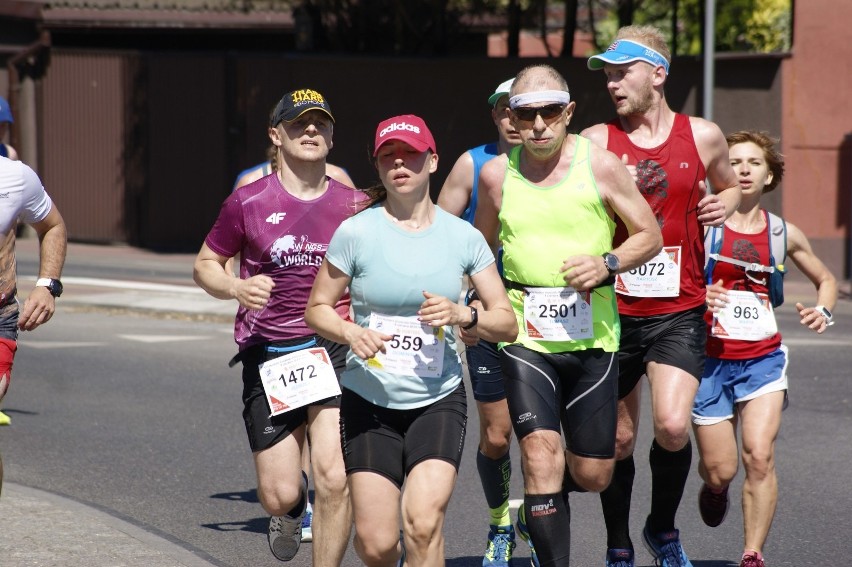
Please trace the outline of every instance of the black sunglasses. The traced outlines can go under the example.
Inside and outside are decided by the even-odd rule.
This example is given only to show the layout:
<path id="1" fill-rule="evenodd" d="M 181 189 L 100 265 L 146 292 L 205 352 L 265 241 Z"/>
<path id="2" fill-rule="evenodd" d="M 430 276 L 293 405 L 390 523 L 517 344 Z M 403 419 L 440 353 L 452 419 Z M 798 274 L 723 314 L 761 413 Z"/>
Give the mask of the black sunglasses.
<path id="1" fill-rule="evenodd" d="M 550 120 L 557 117 L 563 113 L 567 105 L 557 104 L 552 104 L 540 107 L 526 107 L 528 106 L 517 107 L 511 110 L 518 120 L 530 122 L 535 120 L 537 115 L 540 115 L 543 120 Z"/>

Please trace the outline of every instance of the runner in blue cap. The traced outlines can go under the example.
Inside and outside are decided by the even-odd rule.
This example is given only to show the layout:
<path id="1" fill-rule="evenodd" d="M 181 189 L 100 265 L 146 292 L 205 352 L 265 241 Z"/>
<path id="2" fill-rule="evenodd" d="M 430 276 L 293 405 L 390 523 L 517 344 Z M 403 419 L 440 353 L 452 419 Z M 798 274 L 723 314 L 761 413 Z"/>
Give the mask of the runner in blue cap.
<path id="1" fill-rule="evenodd" d="M 650 26 L 628 26 L 620 29 L 610 49 L 587 60 L 590 70 L 603 69 L 617 116 L 614 120 L 587 128 L 582 134 L 621 157 L 656 216 L 663 235 L 663 249 L 655 258 L 630 273 L 619 274 L 616 285 L 621 326 L 617 462 L 610 486 L 600 494 L 607 528 L 607 567 L 634 567 L 635 561 L 628 526 L 635 467 L 632 456 L 638 427 L 642 376 L 646 374 L 652 398 L 654 437 L 649 457 L 652 479 L 651 509 L 643 530 L 643 540 L 660 567 L 691 567 L 675 527 L 675 518 L 691 466 L 690 411 L 704 368 L 705 338 L 703 319 L 706 293 L 703 277 L 703 235 L 705 226 L 720 226 L 740 203 L 740 187 L 729 162 L 727 144 L 719 126 L 709 121 L 675 112 L 667 104 L 664 88 L 669 73 L 670 52 L 660 31 Z M 616 232 L 616 243 L 620 240 L 623 229 Z"/>

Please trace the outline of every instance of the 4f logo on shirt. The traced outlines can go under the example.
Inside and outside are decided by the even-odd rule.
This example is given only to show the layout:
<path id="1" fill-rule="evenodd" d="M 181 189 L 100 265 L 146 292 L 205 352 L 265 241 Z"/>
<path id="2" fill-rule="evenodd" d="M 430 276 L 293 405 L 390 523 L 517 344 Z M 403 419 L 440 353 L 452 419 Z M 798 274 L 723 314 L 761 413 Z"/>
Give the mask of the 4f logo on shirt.
<path id="1" fill-rule="evenodd" d="M 266 222 L 275 225 L 279 224 L 285 217 L 286 213 L 282 212 L 278 212 L 276 213 L 272 213 L 268 218 L 267 216 Z"/>

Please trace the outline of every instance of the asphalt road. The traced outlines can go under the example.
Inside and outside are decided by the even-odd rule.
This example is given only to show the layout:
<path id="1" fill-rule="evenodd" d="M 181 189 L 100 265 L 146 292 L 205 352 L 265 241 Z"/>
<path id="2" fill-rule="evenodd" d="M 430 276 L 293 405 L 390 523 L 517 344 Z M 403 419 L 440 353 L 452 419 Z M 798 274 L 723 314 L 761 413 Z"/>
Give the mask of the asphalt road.
<path id="1" fill-rule="evenodd" d="M 256 499 L 254 472 L 241 418 L 239 372 L 225 365 L 233 349 L 230 324 L 176 319 L 63 307 L 51 325 L 21 337 L 13 388 L 4 402 L 4 410 L 13 417 L 13 426 L 0 431 L 7 481 L 60 493 L 103 509 L 207 554 L 228 566 L 280 564 L 268 552 L 265 536 L 267 519 Z M 852 359 L 852 306 L 846 301 L 837 309 L 840 322 L 823 338 L 801 330 L 789 304 L 780 309 L 779 320 L 791 353 L 791 401 L 778 442 L 778 464 L 781 494 L 776 521 L 766 551 L 773 567 L 833 564 L 848 553 L 852 473 L 852 381 L 848 380 Z M 474 462 L 478 427 L 475 411 L 470 411 L 469 434 L 458 485 L 449 509 L 445 533 L 447 566 L 472 567 L 480 565 L 487 520 Z M 699 522 L 695 500 L 700 480 L 692 474 L 678 519 L 685 546 L 696 567 L 729 567 L 741 552 L 741 515 L 737 490 L 727 521 L 714 530 Z M 602 566 L 605 538 L 596 495 L 574 495 L 572 502 L 572 565 Z M 649 483 L 646 456 L 650 439 L 646 408 L 637 459 L 637 477 L 631 522 L 639 566 L 653 563 L 639 543 L 641 525 L 647 512 Z M 309 543 L 289 565 L 310 566 Z M 513 481 L 513 499 L 523 494 L 517 465 Z M 360 565 L 351 548 L 343 565 Z M 516 556 L 527 557 L 527 547 L 520 542 Z"/>

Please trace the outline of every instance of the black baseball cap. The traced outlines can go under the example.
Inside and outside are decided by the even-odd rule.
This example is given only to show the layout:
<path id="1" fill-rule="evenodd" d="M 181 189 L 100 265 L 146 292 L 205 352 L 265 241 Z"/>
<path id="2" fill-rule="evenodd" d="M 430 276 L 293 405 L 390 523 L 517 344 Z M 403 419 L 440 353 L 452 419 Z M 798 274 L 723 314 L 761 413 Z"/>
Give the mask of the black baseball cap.
<path id="1" fill-rule="evenodd" d="M 285 94 L 280 100 L 276 106 L 271 116 L 270 123 L 270 127 L 276 127 L 281 121 L 291 122 L 306 112 L 313 110 L 320 110 L 324 112 L 334 121 L 334 118 L 327 100 L 317 91 L 309 89 L 300 89 Z"/>

